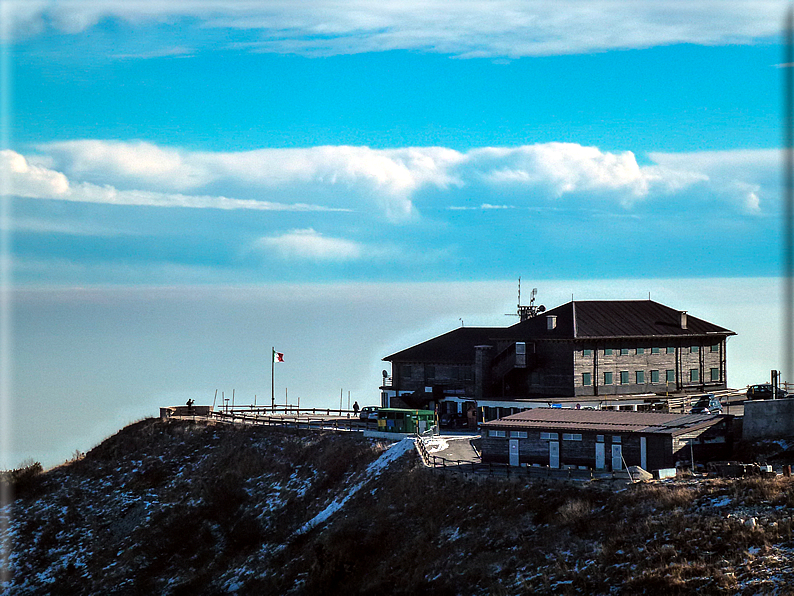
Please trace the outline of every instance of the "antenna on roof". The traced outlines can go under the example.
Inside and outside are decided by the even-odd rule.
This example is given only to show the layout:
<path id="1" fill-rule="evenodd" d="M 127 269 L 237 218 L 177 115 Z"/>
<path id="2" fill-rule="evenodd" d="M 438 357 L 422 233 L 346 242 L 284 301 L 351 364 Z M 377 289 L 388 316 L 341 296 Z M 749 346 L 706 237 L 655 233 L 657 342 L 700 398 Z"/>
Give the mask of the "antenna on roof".
<path id="1" fill-rule="evenodd" d="M 530 304 L 527 306 L 521 306 L 520 285 L 521 280 L 519 276 L 518 283 L 518 298 L 517 313 L 508 313 L 504 316 L 518 316 L 521 322 L 534 317 L 540 313 L 545 312 L 546 308 L 543 305 L 535 306 L 535 298 L 537 294 L 537 288 L 533 288 L 531 292 Z"/>
<path id="2" fill-rule="evenodd" d="M 461 327 L 464 327 L 464 323 L 462 318 L 459 318 L 461 325 Z"/>

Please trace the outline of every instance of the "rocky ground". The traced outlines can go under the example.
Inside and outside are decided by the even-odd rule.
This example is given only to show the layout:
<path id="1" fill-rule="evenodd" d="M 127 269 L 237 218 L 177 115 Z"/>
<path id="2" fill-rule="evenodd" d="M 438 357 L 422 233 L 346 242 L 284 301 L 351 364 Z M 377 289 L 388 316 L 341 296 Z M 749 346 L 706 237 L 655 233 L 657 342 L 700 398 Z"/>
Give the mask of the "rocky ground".
<path id="1" fill-rule="evenodd" d="M 790 478 L 696 479 L 619 486 L 596 483 L 524 482 L 446 473 L 425 468 L 409 443 L 388 444 L 349 434 L 297 434 L 273 429 L 144 420 L 119 431 L 83 457 L 44 473 L 35 467 L 5 475 L 17 496 L 1 513 L 10 519 L 5 536 L 11 543 L 10 574 L 0 585 L 2 594 L 532 594 L 790 594 L 794 585 L 794 485 Z"/>

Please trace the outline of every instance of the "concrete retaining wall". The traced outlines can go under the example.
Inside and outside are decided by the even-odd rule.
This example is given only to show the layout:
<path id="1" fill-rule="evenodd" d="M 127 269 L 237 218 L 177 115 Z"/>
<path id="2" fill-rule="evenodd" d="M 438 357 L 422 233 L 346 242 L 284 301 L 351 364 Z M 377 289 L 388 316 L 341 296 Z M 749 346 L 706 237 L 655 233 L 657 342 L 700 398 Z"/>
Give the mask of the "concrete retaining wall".
<path id="1" fill-rule="evenodd" d="M 744 402 L 744 415 L 742 435 L 744 440 L 774 439 L 794 437 L 794 397 L 785 399 L 750 401 Z"/>

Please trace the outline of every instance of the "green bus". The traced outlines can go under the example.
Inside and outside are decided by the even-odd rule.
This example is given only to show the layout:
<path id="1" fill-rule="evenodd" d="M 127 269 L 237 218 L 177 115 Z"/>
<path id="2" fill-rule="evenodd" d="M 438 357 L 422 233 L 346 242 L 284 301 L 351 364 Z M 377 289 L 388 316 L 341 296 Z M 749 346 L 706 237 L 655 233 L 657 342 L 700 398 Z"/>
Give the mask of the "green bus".
<path id="1" fill-rule="evenodd" d="M 419 434 L 425 432 L 435 425 L 435 413 L 431 410 L 405 409 L 397 408 L 380 408 L 378 411 L 378 430 L 384 432 L 407 433 Z"/>

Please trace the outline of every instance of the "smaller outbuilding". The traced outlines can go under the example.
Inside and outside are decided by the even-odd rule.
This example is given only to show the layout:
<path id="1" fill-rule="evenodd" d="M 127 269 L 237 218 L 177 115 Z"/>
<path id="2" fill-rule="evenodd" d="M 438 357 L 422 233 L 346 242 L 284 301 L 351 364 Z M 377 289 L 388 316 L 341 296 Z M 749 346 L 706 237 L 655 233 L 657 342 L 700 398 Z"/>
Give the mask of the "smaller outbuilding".
<path id="1" fill-rule="evenodd" d="M 482 461 L 508 463 L 514 466 L 525 465 L 536 465 L 554 468 L 574 468 L 598 470 L 618 470 L 635 465 L 649 471 L 676 467 L 676 462 L 700 462 L 729 457 L 732 447 L 732 416 L 715 414 L 672 414 L 668 413 L 540 408 L 526 411 L 482 424 Z"/>

